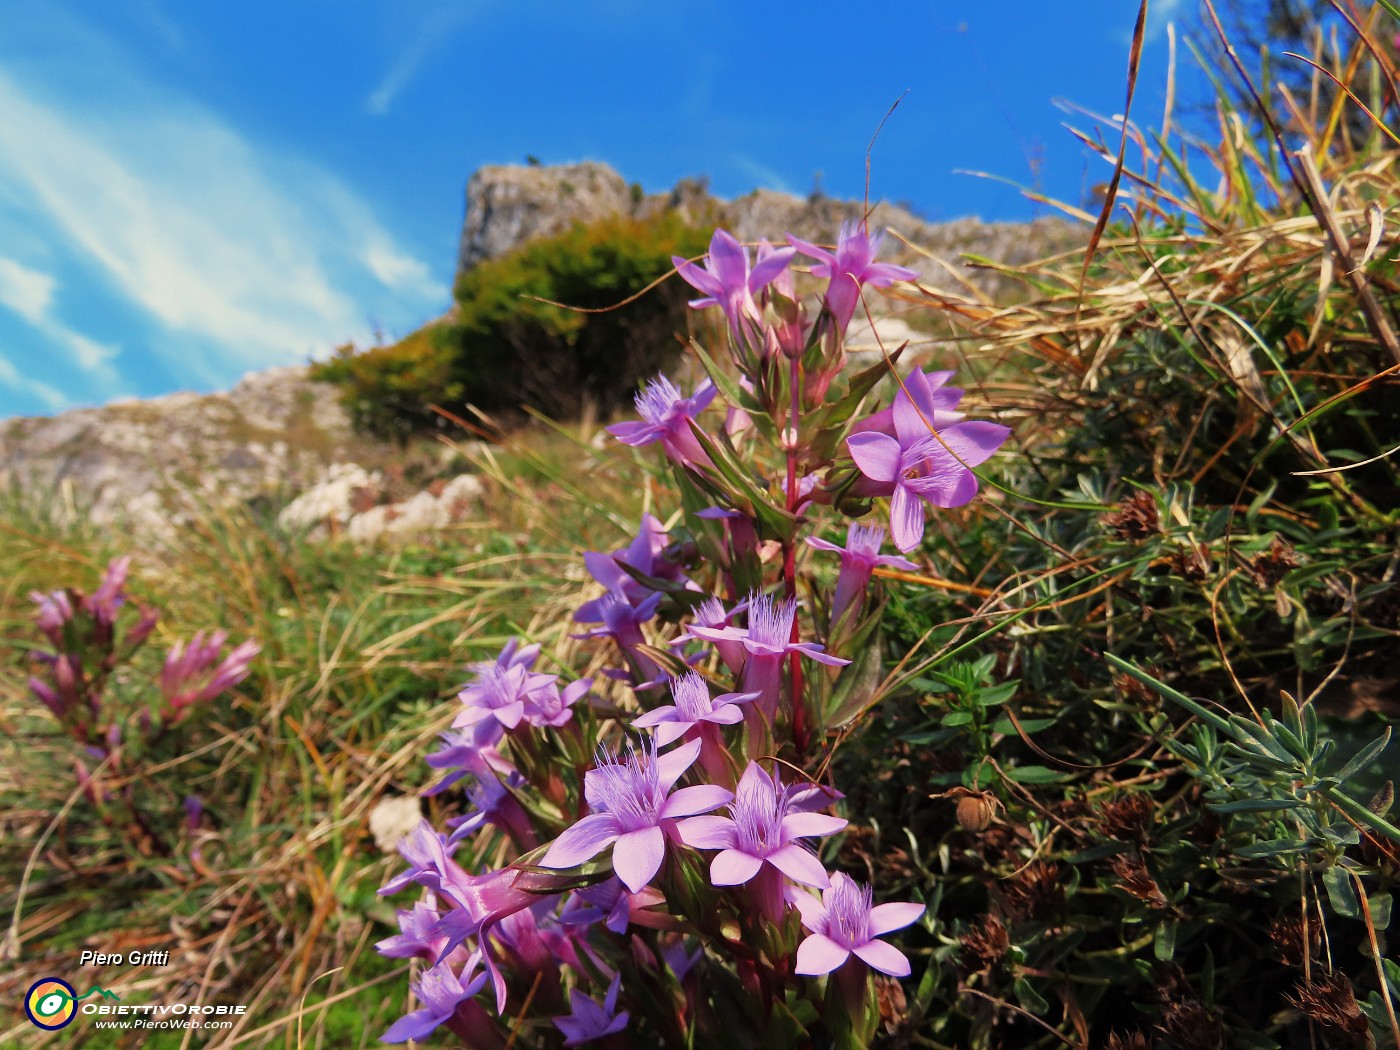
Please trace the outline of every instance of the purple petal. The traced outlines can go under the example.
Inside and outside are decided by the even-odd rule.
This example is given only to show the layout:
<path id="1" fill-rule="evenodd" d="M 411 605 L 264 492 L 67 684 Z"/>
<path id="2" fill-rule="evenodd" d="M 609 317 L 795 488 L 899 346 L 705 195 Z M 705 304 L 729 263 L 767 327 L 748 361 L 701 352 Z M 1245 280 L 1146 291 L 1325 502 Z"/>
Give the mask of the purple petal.
<path id="1" fill-rule="evenodd" d="M 893 946 L 883 941 L 873 940 L 855 948 L 854 953 L 871 967 L 893 977 L 904 977 L 910 975 L 911 967 L 906 956 Z"/>
<path id="2" fill-rule="evenodd" d="M 380 1037 L 381 1041 L 389 1043 L 400 1043 L 410 1039 L 423 1040 L 448 1018 L 436 1015 L 426 1009 L 419 1009 L 400 1018 Z"/>
<path id="3" fill-rule="evenodd" d="M 613 868 L 618 877 L 631 892 L 639 893 L 657 873 L 664 859 L 665 836 L 660 827 L 653 826 L 621 834 L 617 837 L 613 852 Z"/>
<path id="4" fill-rule="evenodd" d="M 892 536 L 897 548 L 905 553 L 917 547 L 922 539 L 925 527 L 925 513 L 923 503 L 905 485 L 898 485 L 890 501 L 890 519 Z"/>
<path id="5" fill-rule="evenodd" d="M 566 830 L 556 839 L 540 862 L 541 866 L 553 868 L 568 868 L 573 867 L 595 856 L 617 839 L 622 832 L 621 824 L 614 815 L 604 813 L 587 815 Z"/>
<path id="6" fill-rule="evenodd" d="M 685 817 L 711 810 L 725 804 L 733 799 L 733 793 L 715 785 L 697 785 L 680 789 L 671 794 L 661 808 L 659 816 L 665 818 Z M 700 742 L 695 740 L 697 747 Z"/>
<path id="7" fill-rule="evenodd" d="M 701 715 L 699 720 L 716 724 L 733 725 L 743 720 L 744 715 L 733 702 L 720 707 L 712 712 Z"/>
<path id="8" fill-rule="evenodd" d="M 823 889 L 830 885 L 830 880 L 822 864 L 810 851 L 795 843 L 791 843 L 767 855 L 767 861 L 797 883 Z"/>
<path id="9" fill-rule="evenodd" d="M 811 812 L 789 812 L 782 821 L 782 831 L 791 838 L 830 835 L 844 828 L 848 823 L 844 818 Z"/>
<path id="10" fill-rule="evenodd" d="M 757 875 L 762 866 L 762 859 L 735 849 L 724 849 L 712 861 L 710 872 L 712 884 L 716 886 L 728 886 L 746 883 Z"/>
<path id="11" fill-rule="evenodd" d="M 835 259 L 830 253 L 792 235 L 787 233 L 787 242 L 804 255 L 817 260 L 829 266 L 835 264 Z"/>
<path id="12" fill-rule="evenodd" d="M 927 436 L 934 431 L 935 419 L 925 406 L 917 406 L 903 389 L 896 394 L 892 407 L 892 417 L 896 435 L 900 444 L 906 446 L 919 438 Z"/>
<path id="13" fill-rule="evenodd" d="M 883 567 L 897 568 L 909 571 L 919 571 L 921 567 L 916 563 L 906 558 L 895 555 L 880 555 L 875 560 L 875 565 Z"/>
<path id="14" fill-rule="evenodd" d="M 732 847 L 736 839 L 735 824 L 731 818 L 720 816 L 696 816 L 679 820 L 676 825 L 676 837 L 685 844 L 697 849 L 727 849 Z"/>
<path id="15" fill-rule="evenodd" d="M 718 299 L 723 297 L 725 290 L 722 283 L 708 272 L 691 261 L 673 255 L 672 262 L 682 279 L 709 297 Z"/>
<path id="16" fill-rule="evenodd" d="M 829 666 L 844 666 L 850 664 L 851 660 L 830 655 L 825 652 L 822 646 L 816 643 L 796 643 L 788 646 L 789 650 L 797 651 L 812 659 Z"/>
<path id="17" fill-rule="evenodd" d="M 803 940 L 798 949 L 794 973 L 815 976 L 826 974 L 840 966 L 849 958 L 850 952 L 823 934 L 812 934 Z"/>
<path id="18" fill-rule="evenodd" d="M 496 708 L 492 712 L 498 721 L 507 728 L 512 729 L 517 727 L 524 716 L 524 702 L 518 700 L 502 707 Z"/>
<path id="19" fill-rule="evenodd" d="M 748 285 L 751 292 L 756 292 L 773 281 L 785 270 L 796 253 L 795 248 L 786 248 L 773 251 L 756 262 L 749 276 Z"/>
<path id="20" fill-rule="evenodd" d="M 900 459 L 900 443 L 889 436 L 877 433 L 860 433 L 847 437 L 847 445 L 857 466 L 866 477 L 878 482 L 893 482 L 898 474 Z"/>
<path id="21" fill-rule="evenodd" d="M 668 722 L 676 720 L 677 708 L 673 705 L 664 705 L 644 714 L 632 722 L 632 728 L 652 728 L 664 722 Z"/>
<path id="22" fill-rule="evenodd" d="M 658 757 L 655 762 L 660 786 L 663 791 L 668 791 L 698 758 L 701 748 L 701 742 L 697 740 Z"/>
<path id="23" fill-rule="evenodd" d="M 802 925 L 812 931 L 818 930 L 824 922 L 826 917 L 826 909 L 821 899 L 806 890 L 795 887 L 789 887 L 786 893 L 786 899 L 799 913 Z"/>
<path id="24" fill-rule="evenodd" d="M 661 439 L 664 431 L 653 424 L 640 421 L 625 421 L 606 428 L 607 432 L 623 443 L 633 446 L 649 444 Z"/>
<path id="25" fill-rule="evenodd" d="M 843 554 L 846 552 L 844 548 L 836 544 L 818 537 L 806 537 L 807 544 L 816 549 Z"/>
<path id="26" fill-rule="evenodd" d="M 1010 428 L 999 424 L 974 420 L 954 424 L 940 431 L 939 436 L 950 451 L 968 467 L 978 466 L 992 456 L 1006 440 L 1010 433 Z"/>
<path id="27" fill-rule="evenodd" d="M 656 727 L 655 734 L 656 743 L 659 748 L 668 747 L 677 740 L 685 736 L 691 725 L 687 723 L 673 722 L 664 723 Z"/>
<path id="28" fill-rule="evenodd" d="M 877 905 L 871 909 L 868 926 L 868 933 L 872 938 L 909 925 L 921 918 L 925 911 L 925 906 L 921 904 L 900 902 Z"/>

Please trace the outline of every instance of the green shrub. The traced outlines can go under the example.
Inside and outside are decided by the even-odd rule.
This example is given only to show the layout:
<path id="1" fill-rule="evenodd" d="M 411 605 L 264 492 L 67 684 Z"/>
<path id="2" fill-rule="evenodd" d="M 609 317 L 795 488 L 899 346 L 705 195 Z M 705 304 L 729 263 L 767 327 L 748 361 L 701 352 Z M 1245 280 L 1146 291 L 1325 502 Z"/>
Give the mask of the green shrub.
<path id="1" fill-rule="evenodd" d="M 316 370 L 317 377 L 340 384 L 347 407 L 358 427 L 382 435 L 399 435 L 423 428 L 434 419 L 430 404 L 461 412 L 468 403 L 487 412 L 508 414 L 527 407 L 561 420 L 595 412 L 609 413 L 626 403 L 639 382 L 673 362 L 681 345 L 675 334 L 686 329 L 686 290 L 676 280 L 642 291 L 671 269 L 671 255 L 694 256 L 704 251 L 709 230 L 687 223 L 673 212 L 642 219 L 614 217 L 531 241 L 505 256 L 483 262 L 460 277 L 450 317 L 393 345 L 359 352 L 346 348 Z"/>

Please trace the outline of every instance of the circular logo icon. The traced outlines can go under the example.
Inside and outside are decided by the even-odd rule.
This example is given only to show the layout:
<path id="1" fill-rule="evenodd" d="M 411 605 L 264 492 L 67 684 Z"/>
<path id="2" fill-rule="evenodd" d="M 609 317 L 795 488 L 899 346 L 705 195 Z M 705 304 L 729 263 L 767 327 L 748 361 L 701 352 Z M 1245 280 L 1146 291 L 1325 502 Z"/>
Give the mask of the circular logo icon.
<path id="1" fill-rule="evenodd" d="M 25 1009 L 29 1020 L 39 1028 L 51 1031 L 59 1030 L 70 1024 L 76 1015 L 76 993 L 72 986 L 59 978 L 49 977 L 37 981 L 30 987 L 25 1000 Z"/>

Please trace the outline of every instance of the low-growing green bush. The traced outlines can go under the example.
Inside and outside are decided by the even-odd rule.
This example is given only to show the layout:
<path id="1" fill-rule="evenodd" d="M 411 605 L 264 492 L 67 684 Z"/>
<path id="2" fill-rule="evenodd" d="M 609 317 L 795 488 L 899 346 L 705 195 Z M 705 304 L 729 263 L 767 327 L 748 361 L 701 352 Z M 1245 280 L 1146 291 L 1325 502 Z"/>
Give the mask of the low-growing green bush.
<path id="1" fill-rule="evenodd" d="M 612 411 L 629 401 L 639 382 L 674 361 L 681 345 L 676 333 L 686 331 L 685 291 L 675 280 L 647 289 L 672 268 L 672 255 L 690 257 L 703 251 L 709 231 L 689 224 L 674 212 L 660 212 L 648 218 L 612 217 L 529 242 L 503 256 L 480 263 L 459 278 L 452 314 L 395 344 L 363 351 L 346 348 L 317 369 L 317 377 L 338 383 L 357 427 L 385 436 L 402 435 L 429 425 L 435 417 L 430 404 L 460 413 L 467 404 L 488 412 L 511 414 L 528 407 L 558 420 Z"/>

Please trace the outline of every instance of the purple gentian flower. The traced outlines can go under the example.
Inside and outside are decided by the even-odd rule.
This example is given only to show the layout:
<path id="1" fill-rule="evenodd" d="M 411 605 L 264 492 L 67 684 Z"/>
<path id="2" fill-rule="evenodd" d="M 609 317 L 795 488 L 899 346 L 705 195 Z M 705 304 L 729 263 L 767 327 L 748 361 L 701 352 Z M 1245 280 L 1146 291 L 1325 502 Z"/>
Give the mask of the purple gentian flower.
<path id="1" fill-rule="evenodd" d="M 592 551 L 584 552 L 584 563 L 593 578 L 610 592 L 621 594 L 631 605 L 638 605 L 655 592 L 637 580 L 621 566 L 628 566 L 640 575 L 670 582 L 690 584 L 678 565 L 661 557 L 670 540 L 660 520 L 650 514 L 643 514 L 639 534 L 625 549 L 608 554 Z M 603 618 L 595 607 L 599 599 L 580 606 L 575 618 L 578 622 L 600 622 Z"/>
<path id="2" fill-rule="evenodd" d="M 704 297 L 691 301 L 689 305 L 695 308 L 717 305 L 724 311 L 732 332 L 739 338 L 745 337 L 741 321 L 746 320 L 755 325 L 761 320 L 753 295 L 780 277 L 795 254 L 792 248 L 776 249 L 763 253 L 758 263 L 751 270 L 748 250 L 728 232 L 717 229 L 713 234 L 703 268 L 679 257 L 671 258 L 678 273 L 691 286 L 704 293 Z"/>
<path id="3" fill-rule="evenodd" d="M 602 627 L 571 636 L 580 639 L 611 637 L 632 663 L 637 689 L 652 683 L 661 672 L 653 660 L 636 649 L 646 641 L 640 626 L 654 617 L 663 597 L 658 591 L 633 606 L 620 592 L 609 591 L 598 599 L 590 602 L 576 612 L 574 618 L 581 622 L 602 622 Z M 617 679 L 629 677 L 623 672 L 608 668 L 603 674 Z"/>
<path id="4" fill-rule="evenodd" d="M 676 830 L 676 820 L 714 809 L 733 798 L 732 793 L 715 785 L 698 785 L 671 791 L 673 786 L 698 758 L 702 744 L 698 740 L 658 756 L 654 740 L 641 755 L 629 748 L 625 756 L 600 755 L 598 765 L 585 774 L 585 796 L 592 812 L 564 831 L 551 846 L 539 864 L 549 868 L 570 868 L 589 860 L 612 844 L 614 872 L 634 894 L 647 885 L 660 869 L 668 836 L 686 841 Z"/>
<path id="5" fill-rule="evenodd" d="M 879 551 L 885 537 L 885 529 L 865 527 L 853 522 L 849 526 L 845 548 L 820 538 L 810 537 L 805 541 L 816 549 L 839 553 L 841 557 L 840 568 L 831 611 L 831 621 L 835 625 L 848 607 L 861 601 L 875 567 L 882 566 L 917 571 L 919 567 L 912 561 L 897 555 L 880 555 Z"/>
<path id="6" fill-rule="evenodd" d="M 458 728 L 472 725 L 492 717 L 506 730 L 514 729 L 524 720 L 532 692 L 551 687 L 557 676 L 542 674 L 526 670 L 524 666 L 517 664 L 503 668 L 496 663 L 485 667 L 478 679 L 459 693 L 459 699 L 465 706 L 452 724 Z"/>
<path id="7" fill-rule="evenodd" d="M 607 930 L 620 935 L 625 933 L 632 921 L 635 912 L 656 906 L 664 901 L 664 897 L 657 891 L 647 886 L 635 894 L 628 891 L 615 875 L 603 881 L 576 890 L 560 917 L 560 922 L 568 925 L 587 926 L 602 919 Z"/>
<path id="8" fill-rule="evenodd" d="M 711 881 L 714 886 L 731 886 L 747 883 L 767 864 L 798 883 L 818 888 L 829 886 L 828 875 L 813 853 L 795 840 L 801 838 L 831 835 L 848 825 L 844 818 L 792 809 L 789 792 L 776 775 L 771 778 L 757 763 L 751 762 L 737 785 L 729 816 L 696 816 L 683 823 L 688 842 L 698 848 L 721 850 L 711 862 Z"/>
<path id="9" fill-rule="evenodd" d="M 918 272 L 897 265 L 873 262 L 884 234 L 878 233 L 871 237 L 861 223 L 850 222 L 842 224 L 835 252 L 830 252 L 788 234 L 788 242 L 804 254 L 820 262 L 810 270 L 814 276 L 829 279 L 824 302 L 839 331 L 845 332 L 860 300 L 860 287 L 866 283 L 876 287 L 887 287 L 896 280 L 916 280 Z"/>
<path id="10" fill-rule="evenodd" d="M 731 626 L 730 618 L 747 608 L 747 601 L 741 602 L 727 612 L 719 598 L 710 597 L 698 604 L 694 610 L 694 625 L 717 630 Z M 721 659 L 729 670 L 736 674 L 741 672 L 747 659 L 747 651 L 741 642 L 731 639 L 700 638 L 691 629 L 676 638 L 677 642 L 699 640 L 712 643 Z"/>
<path id="11" fill-rule="evenodd" d="M 655 736 L 659 747 L 665 747 L 684 736 L 691 728 L 702 725 L 733 725 L 742 721 L 743 715 L 737 705 L 755 699 L 758 693 L 728 693 L 712 698 L 706 680 L 699 673 L 691 672 L 680 677 L 670 679 L 670 687 L 675 704 L 655 708 L 632 722 L 633 729 L 656 728 Z"/>
<path id="12" fill-rule="evenodd" d="M 697 624 L 691 626 L 690 633 L 701 638 L 714 641 L 739 641 L 749 653 L 745 663 L 743 690 L 759 693 L 756 705 L 771 722 L 776 712 L 780 687 L 782 659 L 789 653 L 796 652 L 830 666 L 849 665 L 849 660 L 829 655 L 819 643 L 792 643 L 791 636 L 796 609 L 796 599 L 779 601 L 768 595 L 754 594 L 749 599 L 748 626 L 742 629 L 733 627 L 712 628 Z"/>
<path id="13" fill-rule="evenodd" d="M 1011 431 L 1005 426 L 982 421 L 958 422 L 933 433 L 911 400 L 896 397 L 892 413 L 895 436 L 874 432 L 855 433 L 846 439 L 854 462 L 869 481 L 862 489 L 862 495 L 890 495 L 890 523 L 896 547 L 903 552 L 913 550 L 921 541 L 925 525 L 924 502 L 943 508 L 963 506 L 978 493 L 978 481 L 971 468 L 983 463 L 1000 447 Z"/>
<path id="14" fill-rule="evenodd" d="M 128 600 L 125 590 L 131 559 L 129 555 L 111 560 L 103 579 L 86 603 L 98 623 L 109 628 L 114 624 L 119 609 Z"/>
<path id="15" fill-rule="evenodd" d="M 790 898 L 801 914 L 802 924 L 812 933 L 799 944 L 794 973 L 815 976 L 829 973 L 846 963 L 852 954 L 873 968 L 892 977 L 906 977 L 912 971 L 907 957 L 891 945 L 875 938 L 914 923 L 925 911 L 925 905 L 913 903 L 888 903 L 873 907 L 870 888 L 858 884 L 841 871 L 831 875 L 831 886 L 823 892 L 821 901 L 804 891 L 795 891 Z"/>
<path id="16" fill-rule="evenodd" d="M 433 961 L 438 959 L 447 939 L 433 929 L 441 917 L 432 895 L 428 894 L 426 899 L 415 904 L 412 909 L 397 910 L 397 919 L 401 932 L 376 943 L 376 951 L 388 958 L 417 958 Z"/>
<path id="17" fill-rule="evenodd" d="M 476 733 L 450 729 L 439 734 L 444 746 L 424 757 L 426 762 L 431 768 L 451 771 L 441 781 L 422 792 L 423 796 L 434 796 L 442 793 L 463 778 L 469 776 L 480 778 L 494 771 L 507 775 L 515 773 L 515 767 L 491 744 L 483 743 Z"/>
<path id="18" fill-rule="evenodd" d="M 478 676 L 494 665 L 504 670 L 518 665 L 528 670 L 532 669 L 541 649 L 540 644 L 532 644 L 521 647 L 519 638 L 512 637 L 505 645 L 494 661 L 488 661 L 471 664 L 468 669 Z"/>
<path id="19" fill-rule="evenodd" d="M 660 441 L 667 455 L 676 462 L 690 467 L 708 467 L 712 463 L 689 425 L 714 399 L 717 389 L 710 380 L 706 379 L 688 399 L 665 376 L 658 376 L 634 399 L 641 421 L 627 421 L 610 426 L 605 429 L 625 444 L 636 447 L 644 446 Z"/>
<path id="20" fill-rule="evenodd" d="M 564 688 L 562 692 L 554 685 L 531 692 L 527 698 L 524 721 L 538 728 L 549 727 L 558 728 L 568 723 L 573 717 L 572 707 L 577 701 L 588 693 L 592 685 L 591 677 L 577 680 Z"/>
<path id="21" fill-rule="evenodd" d="M 471 976 L 478 962 L 469 962 L 459 977 L 445 962 L 425 971 L 413 985 L 413 991 L 424 1006 L 399 1019 L 381 1036 L 381 1041 L 392 1043 L 424 1039 L 439 1026 L 449 1021 L 456 1014 L 459 1004 L 475 995 L 486 984 L 487 976 L 485 972 Z"/>
<path id="22" fill-rule="evenodd" d="M 963 420 L 966 414 L 956 410 L 964 393 L 963 389 L 946 386 L 947 381 L 955 374 L 951 371 L 925 372 L 916 369 L 903 379 L 891 406 L 874 413 L 856 423 L 852 429 L 852 433 L 877 432 L 896 437 L 893 404 L 902 401 L 912 404 L 926 431 L 930 427 L 938 430 Z"/>
<path id="23" fill-rule="evenodd" d="M 394 895 L 415 882 L 436 891 L 440 886 L 442 877 L 452 863 L 449 858 L 444 839 L 425 819 L 399 841 L 396 848 L 409 865 L 408 869 L 393 877 L 376 891 L 382 896 Z"/>
<path id="24" fill-rule="evenodd" d="M 33 591 L 28 597 L 39 606 L 34 621 L 56 649 L 62 650 L 64 646 L 63 632 L 65 625 L 74 619 L 74 610 L 67 591 L 56 591 L 48 593 Z"/>
<path id="25" fill-rule="evenodd" d="M 616 1011 L 621 975 L 615 974 L 602 1004 L 575 989 L 570 990 L 571 1014 L 554 1018 L 553 1022 L 566 1037 L 565 1046 L 578 1046 L 590 1041 L 623 1031 L 629 1019 L 628 1011 Z"/>
<path id="26" fill-rule="evenodd" d="M 228 635 L 223 631 L 213 631 L 206 637 L 203 631 L 198 631 L 187 644 L 177 641 L 168 653 L 161 675 L 160 688 L 170 711 L 177 714 L 190 705 L 212 699 L 247 677 L 252 659 L 262 650 L 256 641 L 246 641 L 234 649 L 219 663 L 219 654 Z"/>

